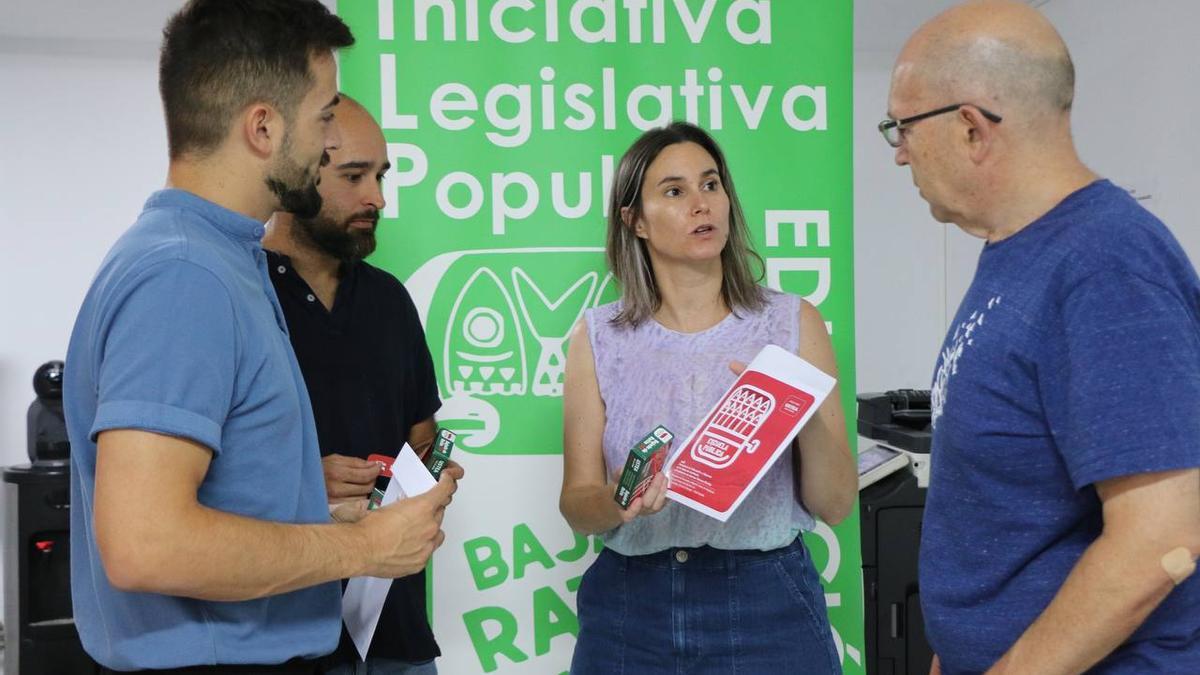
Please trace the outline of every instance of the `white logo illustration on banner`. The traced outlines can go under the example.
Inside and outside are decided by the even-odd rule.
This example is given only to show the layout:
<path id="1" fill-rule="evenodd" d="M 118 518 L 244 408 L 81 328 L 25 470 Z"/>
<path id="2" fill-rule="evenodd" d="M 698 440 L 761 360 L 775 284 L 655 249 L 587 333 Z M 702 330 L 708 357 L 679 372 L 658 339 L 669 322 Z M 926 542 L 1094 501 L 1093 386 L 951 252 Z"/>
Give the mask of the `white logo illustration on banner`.
<path id="1" fill-rule="evenodd" d="M 444 371 L 452 394 L 464 392 L 483 395 L 522 395 L 526 388 L 526 360 L 523 335 L 518 324 L 511 296 L 491 269 L 484 267 L 475 272 L 460 292 L 450 313 L 444 344 Z"/>
<path id="2" fill-rule="evenodd" d="M 406 283 L 425 325 L 435 296 L 454 298 L 442 332 L 441 346 L 443 405 L 438 418 L 453 422 L 463 448 L 482 448 L 496 441 L 502 427 L 502 413 L 495 397 L 562 397 L 565 349 L 569 332 L 587 308 L 599 303 L 612 288 L 612 274 L 588 270 L 566 280 L 566 291 L 556 292 L 565 285 L 562 277 L 547 276 L 537 262 L 550 254 L 560 258 L 565 254 L 599 254 L 603 248 L 549 248 L 541 249 L 500 249 L 451 252 L 439 255 L 417 270 Z M 466 263 L 473 270 L 457 291 L 447 277 L 460 279 Z"/>
<path id="3" fill-rule="evenodd" d="M 521 312 L 531 335 L 535 338 L 539 346 L 539 354 L 533 378 L 533 395 L 561 397 L 563 389 L 563 376 L 565 368 L 565 343 L 570 330 L 581 317 L 595 291 L 599 274 L 595 272 L 589 272 L 579 279 L 556 300 L 550 301 L 523 269 L 519 267 L 512 270 L 513 285 L 516 290 Z M 543 308 L 549 311 L 549 315 L 536 323 L 530 313 L 530 302 L 527 298 L 531 292 Z"/>
<path id="4" fill-rule="evenodd" d="M 949 380 L 957 371 L 958 361 L 962 356 L 966 347 L 973 346 L 973 333 L 983 325 L 986 311 L 974 311 L 966 321 L 961 322 L 955 329 L 950 345 L 946 347 L 942 351 L 931 394 L 931 423 L 935 427 L 944 410 Z M 1000 304 L 1001 296 L 996 296 L 988 300 L 987 311 Z"/>
<path id="5" fill-rule="evenodd" d="M 698 441 L 691 450 L 692 458 L 714 468 L 721 469 L 731 464 L 743 450 L 752 455 L 758 448 L 759 440 L 748 441 L 775 407 L 775 399 L 770 393 L 751 385 L 742 385 L 730 393 L 723 402 L 706 428 L 702 431 Z"/>

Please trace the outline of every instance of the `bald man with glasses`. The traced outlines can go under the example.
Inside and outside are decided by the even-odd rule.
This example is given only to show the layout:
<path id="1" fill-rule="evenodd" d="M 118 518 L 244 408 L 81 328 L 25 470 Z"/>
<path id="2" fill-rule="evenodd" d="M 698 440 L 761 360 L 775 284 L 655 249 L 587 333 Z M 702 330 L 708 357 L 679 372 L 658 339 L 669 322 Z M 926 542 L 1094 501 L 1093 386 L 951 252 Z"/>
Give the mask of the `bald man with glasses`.
<path id="1" fill-rule="evenodd" d="M 1200 539 L 1200 278 L 1168 228 L 1121 189 L 1093 173 L 1075 153 L 1070 126 L 1075 71 L 1065 44 L 1045 18 L 1025 3 L 987 0 L 955 6 L 922 26 L 903 48 L 893 72 L 887 118 L 878 127 L 937 219 L 986 240 L 976 272 L 940 351 L 933 382 L 932 471 L 921 544 L 920 584 L 927 634 L 937 655 L 933 670 L 948 673 L 1200 673 L 1200 577 L 1193 575 Z"/>

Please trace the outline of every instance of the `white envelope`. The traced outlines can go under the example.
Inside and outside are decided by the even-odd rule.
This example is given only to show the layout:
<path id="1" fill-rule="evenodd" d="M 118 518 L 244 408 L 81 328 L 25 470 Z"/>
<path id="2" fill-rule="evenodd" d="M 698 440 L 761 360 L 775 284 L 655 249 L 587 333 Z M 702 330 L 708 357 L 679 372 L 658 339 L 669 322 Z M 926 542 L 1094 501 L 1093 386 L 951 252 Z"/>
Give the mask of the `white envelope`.
<path id="1" fill-rule="evenodd" d="M 361 658 L 365 661 L 389 590 L 393 580 L 389 578 L 356 577 L 349 580 L 343 598 L 342 610 L 343 620 Z M 433 488 L 437 483 L 410 446 L 406 442 L 391 466 L 392 478 L 380 503 L 381 507 L 403 498 L 419 495 Z"/>
<path id="2" fill-rule="evenodd" d="M 798 356 L 776 345 L 766 345 L 734 383 L 713 406 L 700 424 L 673 453 L 664 469 L 669 479 L 668 498 L 723 522 L 727 520 L 786 450 L 800 430 L 816 412 L 835 385 L 834 379 Z"/>

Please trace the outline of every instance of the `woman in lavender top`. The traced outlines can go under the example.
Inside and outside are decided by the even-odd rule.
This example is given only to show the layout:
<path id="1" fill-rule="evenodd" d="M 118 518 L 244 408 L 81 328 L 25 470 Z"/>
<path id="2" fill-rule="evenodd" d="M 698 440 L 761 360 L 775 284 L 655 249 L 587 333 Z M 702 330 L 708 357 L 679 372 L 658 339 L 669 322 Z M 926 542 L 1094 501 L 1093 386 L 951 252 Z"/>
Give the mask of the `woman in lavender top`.
<path id="1" fill-rule="evenodd" d="M 680 122 L 644 133 L 623 156 L 615 178 L 609 207 L 607 253 L 609 265 L 622 288 L 621 301 L 589 310 L 572 332 L 566 367 L 564 402 L 564 475 L 559 508 L 574 531 L 602 534 L 607 546 L 583 577 L 577 597 L 580 628 L 571 673 L 840 673 L 819 579 L 799 534 L 815 526 L 814 516 L 835 524 L 849 514 L 856 496 L 856 476 L 836 388 L 802 431 L 791 451 L 784 454 L 725 524 L 666 499 L 667 478 L 660 474 L 641 497 L 622 510 L 613 499 L 615 483 L 630 448 L 659 423 L 682 436 L 690 432 L 736 378 L 735 372 L 767 343 L 786 347 L 836 378 L 835 359 L 820 312 L 801 298 L 760 288 L 761 260 L 751 249 L 746 224 L 723 153 L 706 131 Z"/>

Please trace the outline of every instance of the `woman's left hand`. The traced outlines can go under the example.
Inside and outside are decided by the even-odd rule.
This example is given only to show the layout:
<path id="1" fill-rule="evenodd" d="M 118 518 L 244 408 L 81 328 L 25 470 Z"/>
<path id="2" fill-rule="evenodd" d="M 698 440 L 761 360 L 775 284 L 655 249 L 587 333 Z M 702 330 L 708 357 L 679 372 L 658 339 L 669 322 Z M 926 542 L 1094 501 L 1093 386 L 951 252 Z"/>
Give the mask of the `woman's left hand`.
<path id="1" fill-rule="evenodd" d="M 652 479 L 650 484 L 642 495 L 634 499 L 627 508 L 621 511 L 621 516 L 623 523 L 627 523 L 639 516 L 651 515 L 660 511 L 666 506 L 667 479 L 665 474 L 660 472 Z"/>

